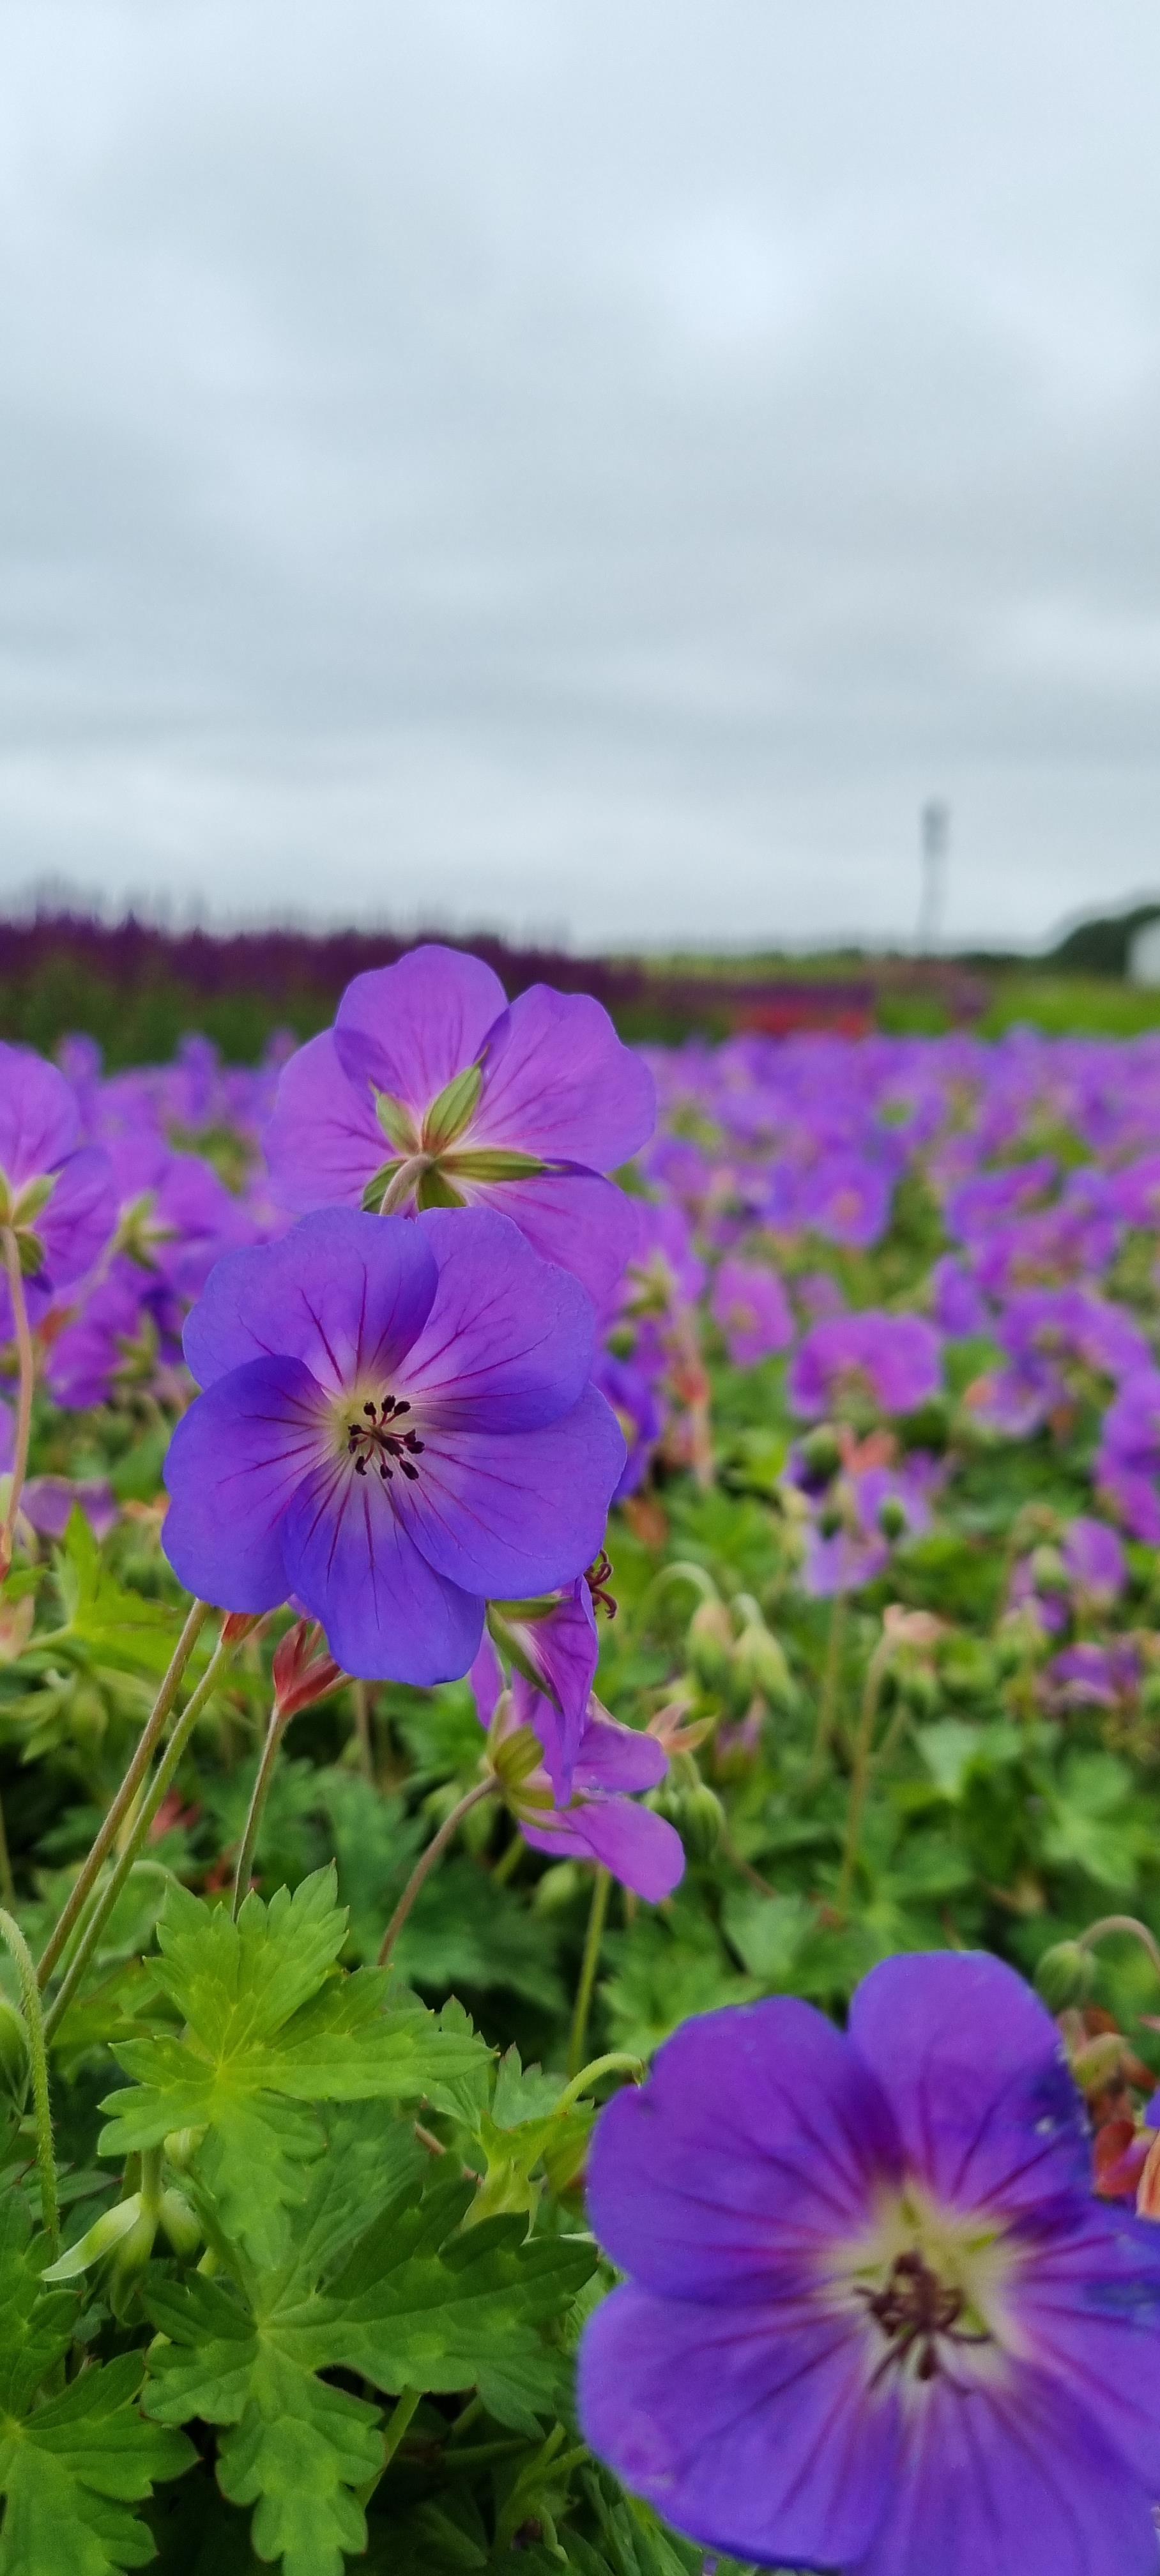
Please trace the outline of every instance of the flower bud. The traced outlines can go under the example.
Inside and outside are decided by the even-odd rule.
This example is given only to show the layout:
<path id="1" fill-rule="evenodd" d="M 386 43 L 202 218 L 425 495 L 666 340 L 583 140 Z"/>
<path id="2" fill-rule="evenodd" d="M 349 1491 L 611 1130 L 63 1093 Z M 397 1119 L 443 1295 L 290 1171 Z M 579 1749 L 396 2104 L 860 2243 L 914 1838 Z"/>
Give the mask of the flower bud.
<path id="1" fill-rule="evenodd" d="M 689 1623 L 687 1649 L 690 1666 L 702 1687 L 711 1692 L 723 1691 L 729 1679 L 734 1643 L 733 1625 L 727 1607 L 721 1600 L 707 1599 L 699 1604 Z"/>
<path id="2" fill-rule="evenodd" d="M 82 2238 L 64 2252 L 41 2276 L 48 2282 L 66 2281 L 74 2278 L 123 2245 L 142 2221 L 143 2206 L 142 2197 L 139 2191 L 103 2213 Z M 151 2215 L 147 2220 L 151 2247 L 154 2223 Z"/>
<path id="3" fill-rule="evenodd" d="M 1030 1561 L 1030 1571 L 1036 1591 L 1042 1595 L 1065 1594 L 1069 1588 L 1067 1572 L 1059 1549 L 1047 1544 L 1041 1544 L 1033 1550 Z"/>
<path id="4" fill-rule="evenodd" d="M 315 1621 L 299 1619 L 279 1642 L 273 1657 L 273 1677 L 276 1714 L 284 1723 L 344 1683 L 345 1673 L 329 1654 L 321 1627 Z"/>
<path id="5" fill-rule="evenodd" d="M 787 1714 L 796 1704 L 796 1694 L 783 1648 L 761 1619 L 751 1619 L 743 1629 L 737 1641 L 734 1657 L 734 1680 L 745 1707 L 755 1693 L 759 1693 L 771 1708 Z"/>
<path id="6" fill-rule="evenodd" d="M 678 1790 L 675 1802 L 677 1812 L 673 1818 L 691 1861 L 705 1863 L 713 1858 L 720 1842 L 725 1820 L 725 1813 L 721 1800 L 707 1783 L 698 1778 L 694 1784 Z"/>
<path id="7" fill-rule="evenodd" d="M 1094 1989 L 1098 1965 L 1092 1953 L 1075 1940 L 1064 1940 L 1045 1950 L 1036 1966 L 1034 1982 L 1037 1990 L 1053 2013 L 1086 2003 Z"/>
<path id="8" fill-rule="evenodd" d="M 204 2126 L 184 2128 L 168 2133 L 163 2141 L 164 2153 L 169 2163 L 179 2172 L 187 2171 L 206 2133 Z"/>
<path id="9" fill-rule="evenodd" d="M 183 2258 L 191 2257 L 200 2243 L 202 2230 L 194 2209 L 184 2193 L 171 2186 L 161 2194 L 160 2215 L 161 2226 L 175 2254 Z"/>
<path id="10" fill-rule="evenodd" d="M 835 1431 L 828 1425 L 823 1425 L 808 1434 L 800 1443 L 798 1453 L 801 1471 L 800 1481 L 808 1492 L 821 1493 L 833 1480 L 841 1466 L 841 1448 Z"/>
<path id="11" fill-rule="evenodd" d="M 909 1517 L 901 1500 L 896 1496 L 886 1496 L 880 1504 L 877 1516 L 879 1528 L 883 1537 L 891 1544 L 896 1544 L 904 1538 L 909 1528 Z"/>
<path id="12" fill-rule="evenodd" d="M 221 1643 L 232 1647 L 237 1646 L 258 1628 L 263 1614 L 228 1613 L 223 1622 L 221 1633 Z"/>

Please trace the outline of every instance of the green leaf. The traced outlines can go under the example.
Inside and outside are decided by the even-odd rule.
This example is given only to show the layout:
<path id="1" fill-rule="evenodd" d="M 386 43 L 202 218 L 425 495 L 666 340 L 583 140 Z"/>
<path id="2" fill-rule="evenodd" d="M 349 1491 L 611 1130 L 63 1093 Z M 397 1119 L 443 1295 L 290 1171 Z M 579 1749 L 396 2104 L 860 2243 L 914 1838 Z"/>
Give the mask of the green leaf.
<path id="1" fill-rule="evenodd" d="M 360 2553 L 366 2548 L 366 2515 L 354 2491 L 375 2478 L 383 2466 L 379 2410 L 311 2376 L 277 2350 L 259 2350 L 250 2378 L 247 2405 L 237 2428 L 221 2445 L 218 2474 L 223 2493 L 238 2506 L 257 2504 L 251 2531 L 254 2550 L 262 2560 L 282 2559 L 287 2576 L 341 2576 L 344 2552 Z"/>
<path id="2" fill-rule="evenodd" d="M 70 1516 L 62 1549 L 54 1561 L 65 1617 L 68 1634 L 51 1640 L 55 1651 L 80 1652 L 84 1660 L 111 1670 L 158 1675 L 165 1673 L 181 1630 L 182 1611 L 122 1587 L 106 1564 L 89 1523 L 78 1506 Z"/>
<path id="3" fill-rule="evenodd" d="M 157 1931 L 163 1957 L 152 1964 L 153 1981 L 184 2020 L 185 2030 L 131 2039 L 113 2052 L 134 2086 L 109 2096 L 101 2107 L 112 2116 L 99 2141 L 100 2153 L 121 2157 L 158 2144 L 173 2130 L 205 2131 L 192 2171 L 212 2195 L 223 2227 L 261 2263 L 279 2259 L 288 2210 L 306 2197 L 309 2166 L 322 2149 L 322 2131 L 307 2105 L 322 2101 L 427 2098 L 438 2107 L 455 2107 L 454 2088 L 487 2054 L 460 2016 L 444 2024 L 376 1969 L 337 1973 L 334 1964 L 346 1936 L 346 1911 L 336 1906 L 333 1868 L 305 1880 L 293 1896 L 281 1889 L 268 1907 L 251 1895 L 234 1925 L 225 1906 L 212 1908 L 177 1887 L 171 1890 Z"/>
<path id="4" fill-rule="evenodd" d="M 100 2576 L 145 2565 L 156 2554 L 149 2529 L 129 2507 L 149 2497 L 155 2482 L 178 2475 L 195 2456 L 183 2435 L 143 2421 L 135 2402 L 142 2373 L 142 2355 L 130 2353 L 84 2370 L 63 2393 L 27 2412 L 32 2387 L 62 2348 L 57 2322 L 63 2304 L 74 2317 L 76 2304 L 66 2295 L 41 2302 L 30 2317 L 23 2290 L 15 2302 L 26 2326 L 15 2368 L 11 2348 L 5 2348 L 3 2410 L 0 2414 L 0 2489 L 7 2503 L 0 2541 L 0 2576 Z M 12 2319 L 13 2237 L 6 2229 L 4 2326 L 7 2333 Z"/>

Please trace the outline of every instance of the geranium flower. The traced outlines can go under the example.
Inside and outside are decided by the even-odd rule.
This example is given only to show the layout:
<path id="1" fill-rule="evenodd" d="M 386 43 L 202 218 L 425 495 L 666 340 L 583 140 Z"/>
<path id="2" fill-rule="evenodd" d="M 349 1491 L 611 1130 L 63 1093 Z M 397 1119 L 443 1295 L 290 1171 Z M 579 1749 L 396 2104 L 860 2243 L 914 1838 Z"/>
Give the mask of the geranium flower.
<path id="1" fill-rule="evenodd" d="M 580 2350 L 579 2404 L 583 2436 L 626 2482 L 697 2543 L 769 2565 L 836 2569 L 857 2576 L 1152 2576 L 1158 2551 L 1151 2501 L 1160 2489 L 1160 2246 L 1144 2224 L 1094 2199 L 1088 2122 L 1052 2017 L 1011 1969 L 979 1953 L 895 1957 L 874 1970 L 855 1995 L 845 2035 L 803 2002 L 784 1997 L 691 2020 L 660 2049 L 648 2085 L 617 2097 L 599 2119 L 589 2167 L 590 2220 L 612 2260 L 632 2276 L 590 2320 Z"/>
<path id="2" fill-rule="evenodd" d="M 80 1144 L 81 1122 L 77 1100 L 65 1076 L 30 1050 L 0 1043 L 0 1221 L 14 1230 L 35 1311 L 42 1312 L 53 1292 L 76 1281 L 92 1266 L 110 1234 L 116 1216 L 109 1159 L 100 1148 Z M 0 1281 L 0 1328 L 11 1331 L 11 1306 L 7 1284 Z"/>
<path id="3" fill-rule="evenodd" d="M 510 1808 L 527 1843 L 556 1860 L 575 1858 L 602 1866 L 646 1902 L 658 1904 L 671 1894 L 685 1871 L 685 1852 L 680 1836 L 668 1821 L 637 1803 L 640 1793 L 658 1786 L 668 1770 L 668 1754 L 656 1736 L 616 1723 L 593 1696 L 589 1701 L 566 1796 L 557 1786 L 564 1764 L 564 1741 L 559 1712 L 517 1669 L 505 1690 L 502 1669 L 490 1639 L 486 1636 L 470 1675 L 481 1722 L 490 1732 L 492 1757 Z"/>
<path id="4" fill-rule="evenodd" d="M 734 1365 L 746 1368 L 787 1347 L 794 1337 L 795 1320 L 781 1278 L 765 1265 L 731 1256 L 720 1263 L 713 1285 L 711 1310 L 724 1335 L 729 1358 Z"/>
<path id="5" fill-rule="evenodd" d="M 532 986 L 509 1007 L 497 977 L 483 961 L 437 945 L 419 946 L 395 964 L 357 976 L 341 998 L 334 1029 L 308 1042 L 285 1066 L 264 1141 L 274 1189 L 284 1205 L 296 1211 L 343 1203 L 382 1209 L 493 1205 L 514 1220 L 538 1253 L 574 1271 L 599 1304 L 611 1294 L 636 1239 L 635 1204 L 603 1176 L 629 1159 L 650 1135 L 656 1114 L 654 1080 L 640 1057 L 621 1043 L 604 1008 L 591 997 Z"/>
<path id="6" fill-rule="evenodd" d="M 863 1311 L 818 1322 L 804 1337 L 790 1365 L 787 1388 L 789 1404 L 797 1414 L 821 1416 L 852 1399 L 882 1414 L 895 1415 L 913 1411 L 939 1392 L 941 1381 L 941 1340 L 930 1322 L 918 1315 Z"/>
<path id="7" fill-rule="evenodd" d="M 479 1647 L 485 1598 L 516 1599 L 563 1587 L 601 1547 L 608 1503 L 623 1466 L 624 1444 L 607 1404 L 587 1381 L 595 1337 L 591 1303 L 571 1275 L 538 1259 L 515 1226 L 490 1210 L 386 1220 L 335 1208 L 304 1219 L 278 1244 L 229 1254 L 217 1266 L 185 1328 L 186 1359 L 205 1390 L 176 1428 L 165 1468 L 171 1503 L 163 1539 L 177 1575 L 195 1594 L 233 1612 L 261 1613 L 291 1597 L 324 1627 L 334 1656 L 353 1675 L 428 1684 L 464 1674 Z"/>

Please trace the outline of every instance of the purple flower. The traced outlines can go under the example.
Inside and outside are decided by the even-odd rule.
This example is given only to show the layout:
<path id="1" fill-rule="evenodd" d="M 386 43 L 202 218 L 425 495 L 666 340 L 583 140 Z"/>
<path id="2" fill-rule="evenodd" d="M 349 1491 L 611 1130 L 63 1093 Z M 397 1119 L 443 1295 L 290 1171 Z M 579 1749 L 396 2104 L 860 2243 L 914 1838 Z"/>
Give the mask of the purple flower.
<path id="1" fill-rule="evenodd" d="M 562 1799 L 568 1796 L 596 1673 L 599 1650 L 592 1591 L 583 1576 L 554 1598 L 544 1602 L 507 1602 L 495 1604 L 491 1617 L 492 1632 L 500 1638 L 510 1658 L 552 1707 L 557 1721 L 545 1750 L 555 1794 Z"/>
<path id="2" fill-rule="evenodd" d="M 1093 1608 L 1108 1609 L 1124 1590 L 1128 1571 L 1124 1548 L 1118 1533 L 1105 1523 L 1087 1515 L 1077 1515 L 1068 1525 L 1064 1533 L 1062 1551 L 1065 1568 L 1075 1592 Z"/>
<path id="3" fill-rule="evenodd" d="M 518 1669 L 504 1691 L 502 1668 L 487 1636 L 470 1674 L 481 1722 L 487 1727 L 508 1800 L 526 1842 L 555 1859 L 575 1858 L 601 1865 L 644 1900 L 657 1905 L 670 1895 L 684 1873 L 685 1857 L 681 1840 L 671 1823 L 636 1803 L 637 1794 L 657 1786 L 667 1771 L 668 1755 L 655 1737 L 614 1722 L 593 1697 L 589 1704 L 566 1797 L 556 1787 L 564 1761 L 564 1737 L 558 1712 Z"/>
<path id="4" fill-rule="evenodd" d="M 852 1399 L 886 1415 L 909 1413 L 938 1393 L 941 1382 L 941 1342 L 933 1326 L 923 1317 L 864 1311 L 832 1318 L 816 1325 L 806 1334 L 789 1367 L 788 1398 L 793 1411 L 819 1417 Z"/>
<path id="5" fill-rule="evenodd" d="M 800 1224 L 829 1241 L 855 1249 L 868 1249 L 880 1240 L 889 1225 L 896 1172 L 870 1159 L 866 1152 L 842 1150 L 824 1155 L 804 1177 L 799 1191 L 796 1214 Z"/>
<path id="6" fill-rule="evenodd" d="M 42 1311 L 53 1292 L 74 1282 L 90 1268 L 110 1236 L 115 1217 L 110 1168 L 103 1150 L 80 1144 L 81 1122 L 77 1098 L 63 1074 L 31 1051 L 0 1043 L 0 1221 L 14 1228 L 37 1310 Z M 0 1290 L 0 1307 L 11 1331 L 10 1301 L 6 1284 Z"/>
<path id="7" fill-rule="evenodd" d="M 1126 1378 L 1105 1415 L 1095 1471 L 1096 1483 L 1117 1509 L 1132 1535 L 1153 1545 L 1160 1545 L 1160 1495 L 1156 1489 L 1160 1478 L 1160 1372 L 1149 1366 Z"/>
<path id="8" fill-rule="evenodd" d="M 591 998 L 533 985 L 509 1007 L 498 979 L 483 961 L 430 944 L 385 967 L 355 977 L 342 998 L 333 1030 L 313 1039 L 286 1064 L 264 1140 L 275 1190 L 287 1208 L 306 1211 L 327 1204 L 382 1207 L 492 1205 L 514 1219 L 537 1253 L 574 1271 L 599 1304 L 611 1294 L 636 1240 L 635 1204 L 603 1176 L 630 1158 L 650 1135 L 655 1117 L 655 1085 L 642 1059 L 621 1043 L 604 1008 Z"/>
<path id="9" fill-rule="evenodd" d="M 633 2277 L 596 2311 L 580 2347 L 579 2406 L 584 2437 L 625 2481 L 696 2542 L 770 2565 L 838 2569 L 865 2576 L 1152 2576 L 1158 2551 L 1150 2501 L 1160 2489 L 1160 2243 L 1145 2226 L 1093 2198 L 1088 2121 L 1051 2016 L 1008 1967 L 979 1953 L 898 1956 L 874 1970 L 855 1995 L 845 2036 L 803 2002 L 785 1997 L 690 2021 L 660 2050 L 646 2088 L 618 2095 L 597 2124 L 588 2180 L 592 2226 L 614 2262 Z"/>
<path id="10" fill-rule="evenodd" d="M 627 1460 L 613 1499 L 619 1501 L 638 1490 L 648 1471 L 665 1425 L 665 1412 L 657 1391 L 657 1381 L 666 1364 L 664 1350 L 651 1353 L 655 1363 L 651 1373 L 643 1363 L 640 1348 L 633 1359 L 620 1359 L 607 1352 L 598 1354 L 594 1367 L 594 1381 L 611 1405 L 627 1445 Z"/>
<path id="11" fill-rule="evenodd" d="M 186 1359 L 205 1390 L 178 1426 L 167 1459 L 166 1554 L 191 1591 L 231 1611 L 260 1613 L 293 1596 L 325 1629 L 334 1658 L 352 1674 L 426 1684 L 464 1674 L 478 1649 L 485 1598 L 518 1599 L 568 1584 L 600 1551 L 609 1499 L 623 1467 L 624 1444 L 606 1402 L 588 1382 L 595 1330 L 590 1302 L 572 1275 L 539 1260 L 515 1226 L 491 1210 L 387 1220 L 336 1208 L 307 1217 L 277 1244 L 229 1254 L 218 1265 L 185 1328 Z"/>
<path id="12" fill-rule="evenodd" d="M 795 1328 L 793 1315 L 780 1277 L 764 1265 L 733 1257 L 722 1260 L 714 1281 L 710 1308 L 724 1335 L 729 1358 L 734 1365 L 746 1368 L 787 1347 L 794 1337 Z"/>
<path id="13" fill-rule="evenodd" d="M 74 1509 L 79 1508 L 88 1520 L 98 1540 L 103 1540 L 118 1521 L 118 1504 L 107 1479 L 88 1479 L 76 1481 L 63 1475 L 45 1475 L 28 1479 L 22 1490 L 20 1507 L 24 1516 L 37 1532 L 53 1540 L 62 1540 Z"/>
<path id="14" fill-rule="evenodd" d="M 1141 1664 L 1138 1650 L 1130 1638 L 1114 1638 L 1105 1643 L 1080 1641 L 1056 1655 L 1046 1667 L 1043 1676 L 1044 1693 L 1049 1707 L 1059 1712 L 1088 1707 L 1115 1708 L 1135 1698 L 1141 1677 Z"/>

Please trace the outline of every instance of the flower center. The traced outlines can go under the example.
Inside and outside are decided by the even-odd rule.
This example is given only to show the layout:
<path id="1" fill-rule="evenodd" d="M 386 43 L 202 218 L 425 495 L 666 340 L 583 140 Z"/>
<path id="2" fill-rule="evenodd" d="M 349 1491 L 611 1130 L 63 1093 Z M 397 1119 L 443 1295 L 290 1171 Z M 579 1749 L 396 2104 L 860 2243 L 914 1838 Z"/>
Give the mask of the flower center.
<path id="1" fill-rule="evenodd" d="M 940 2277 L 916 2247 L 897 2255 L 883 2287 L 875 2292 L 864 2289 L 859 2293 L 888 2345 L 874 2373 L 875 2382 L 893 2367 L 904 2367 L 913 2357 L 915 2377 L 925 2382 L 935 2376 L 946 2360 L 943 2344 L 980 2345 L 994 2340 L 985 2326 L 974 2329 L 960 2325 L 966 2305 L 965 2291 Z"/>
<path id="2" fill-rule="evenodd" d="M 410 1402 L 388 1396 L 377 1401 L 368 1399 L 362 1405 L 360 1414 L 345 1424 L 348 1455 L 354 1460 L 355 1474 L 363 1478 L 373 1467 L 384 1482 L 391 1480 L 396 1469 L 409 1481 L 416 1481 L 420 1471 L 415 1461 L 423 1453 L 424 1445 L 413 1427 L 400 1428 L 401 1420 L 411 1412 Z"/>

